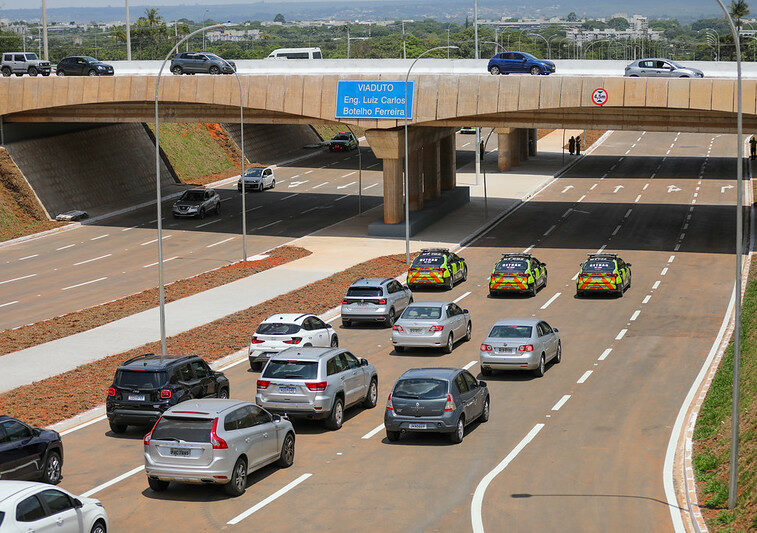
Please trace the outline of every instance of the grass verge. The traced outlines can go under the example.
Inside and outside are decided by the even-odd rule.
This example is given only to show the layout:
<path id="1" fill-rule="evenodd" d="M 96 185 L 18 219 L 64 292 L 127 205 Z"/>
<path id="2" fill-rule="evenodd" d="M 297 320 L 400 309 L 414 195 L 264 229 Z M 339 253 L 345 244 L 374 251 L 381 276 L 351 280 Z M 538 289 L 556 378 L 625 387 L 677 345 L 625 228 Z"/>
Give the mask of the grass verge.
<path id="1" fill-rule="evenodd" d="M 175 354 L 199 354 L 207 361 L 217 360 L 247 345 L 258 323 L 272 314 L 280 311 L 321 314 L 339 304 L 348 286 L 358 278 L 395 277 L 404 272 L 406 267 L 404 253 L 369 260 L 321 280 L 231 315 L 167 339 L 167 352 Z M 69 418 L 103 403 L 107 388 L 111 383 L 115 370 L 122 361 L 139 354 L 159 351 L 159 341 L 129 351 L 113 355 L 62 374 L 11 390 L 0 395 L 0 412 L 17 417 L 32 425 L 44 426 Z"/>
<path id="2" fill-rule="evenodd" d="M 698 497 L 706 523 L 713 531 L 724 532 L 757 531 L 757 401 L 757 298 L 757 263 L 753 260 L 743 302 L 742 319 L 742 364 L 740 406 L 739 471 L 737 507 L 730 512 L 727 508 L 732 397 L 733 343 L 729 345 L 722 359 L 698 416 L 693 437 L 693 462 L 697 483 Z"/>
<path id="3" fill-rule="evenodd" d="M 158 288 L 153 288 L 126 297 L 40 322 L 0 332 L 0 356 L 6 354 L 85 331 L 154 307 L 158 301 Z M 167 303 L 199 293 L 295 260 L 310 255 L 310 251 L 298 247 L 282 246 L 271 251 L 266 258 L 261 260 L 235 263 L 166 285 L 165 299 Z"/>

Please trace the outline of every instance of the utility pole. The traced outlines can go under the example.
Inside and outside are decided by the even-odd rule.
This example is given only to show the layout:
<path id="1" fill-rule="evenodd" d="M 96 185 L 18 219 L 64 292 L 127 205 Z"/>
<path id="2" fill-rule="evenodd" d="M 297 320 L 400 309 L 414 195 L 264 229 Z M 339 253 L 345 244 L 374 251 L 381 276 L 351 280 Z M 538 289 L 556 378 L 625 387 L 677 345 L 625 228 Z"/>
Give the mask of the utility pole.
<path id="1" fill-rule="evenodd" d="M 481 129 L 476 125 L 475 150 L 475 167 L 476 185 L 478 185 L 481 172 L 481 159 L 480 155 L 481 135 Z M 474 51 L 475 59 L 479 60 L 479 50 L 478 27 L 478 17 L 477 0 L 474 0 Z"/>
<path id="2" fill-rule="evenodd" d="M 42 29 L 43 51 L 43 56 L 42 56 L 44 60 L 49 60 L 48 53 L 48 46 L 47 25 L 46 0 L 42 0 Z"/>
<path id="3" fill-rule="evenodd" d="M 350 59 L 350 28 L 348 23 L 347 28 L 347 59 Z"/>
<path id="4" fill-rule="evenodd" d="M 451 58 L 450 57 L 450 47 L 449 49 L 450 43 L 450 30 L 449 28 L 445 31 L 447 31 L 447 59 Z"/>
<path id="5" fill-rule="evenodd" d="M 406 59 L 406 52 L 405 33 L 405 23 L 406 22 L 402 21 L 402 29 L 403 49 L 403 59 Z"/>
<path id="6" fill-rule="evenodd" d="M 127 61 L 132 61 L 131 48 L 130 25 L 129 4 L 129 0 L 125 0 L 125 21 L 126 39 L 127 57 Z"/>

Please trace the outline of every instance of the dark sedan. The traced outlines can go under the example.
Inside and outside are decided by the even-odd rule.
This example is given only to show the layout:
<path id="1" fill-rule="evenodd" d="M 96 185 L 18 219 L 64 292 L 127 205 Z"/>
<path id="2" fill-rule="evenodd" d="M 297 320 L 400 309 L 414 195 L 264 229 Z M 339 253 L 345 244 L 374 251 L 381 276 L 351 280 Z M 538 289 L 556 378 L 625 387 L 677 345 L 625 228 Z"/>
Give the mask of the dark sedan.
<path id="1" fill-rule="evenodd" d="M 56 66 L 56 74 L 59 76 L 114 76 L 114 71 L 113 66 L 102 62 L 93 57 L 87 56 L 73 56 L 62 59 Z"/>
<path id="2" fill-rule="evenodd" d="M 551 61 L 539 59 L 529 53 L 523 52 L 503 52 L 493 56 L 490 60 L 487 68 L 490 73 L 494 75 L 516 73 L 529 73 L 533 75 L 547 75 L 555 72 L 555 64 Z"/>
<path id="3" fill-rule="evenodd" d="M 329 143 L 329 147 L 330 151 L 348 151 L 358 148 L 358 141 L 352 133 L 346 132 L 339 132 Z"/>
<path id="4" fill-rule="evenodd" d="M 0 415 L 0 480 L 38 480 L 46 483 L 57 484 L 62 480 L 63 449 L 60 435 L 54 431 L 30 426 L 14 418 L 4 415 Z"/>

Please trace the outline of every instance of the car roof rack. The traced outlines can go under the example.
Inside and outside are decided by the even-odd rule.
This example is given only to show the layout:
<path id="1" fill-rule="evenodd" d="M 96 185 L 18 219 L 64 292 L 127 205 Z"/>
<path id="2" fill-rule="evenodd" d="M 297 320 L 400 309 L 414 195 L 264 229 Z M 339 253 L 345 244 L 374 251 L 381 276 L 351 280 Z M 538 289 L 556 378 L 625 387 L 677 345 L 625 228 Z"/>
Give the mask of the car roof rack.
<path id="1" fill-rule="evenodd" d="M 132 365 L 141 361 L 146 368 L 148 365 L 148 361 L 152 361 L 160 357 L 154 353 L 146 353 L 131 358 L 125 361 L 119 365 L 120 367 Z M 168 354 L 166 356 L 166 360 L 174 361 L 178 361 L 183 359 L 188 358 L 196 357 L 196 355 L 174 355 Z"/>
<path id="2" fill-rule="evenodd" d="M 449 253 L 449 249 L 445 248 L 423 248 L 425 249 L 421 249 L 421 253 L 428 253 L 426 252 L 435 253 Z"/>
<path id="3" fill-rule="evenodd" d="M 608 258 L 617 259 L 618 255 L 617 253 L 589 253 L 586 255 L 590 258 Z"/>
<path id="4" fill-rule="evenodd" d="M 514 252 L 510 253 L 502 253 L 502 257 L 518 257 L 531 258 L 532 254 L 531 253 L 519 252 Z"/>

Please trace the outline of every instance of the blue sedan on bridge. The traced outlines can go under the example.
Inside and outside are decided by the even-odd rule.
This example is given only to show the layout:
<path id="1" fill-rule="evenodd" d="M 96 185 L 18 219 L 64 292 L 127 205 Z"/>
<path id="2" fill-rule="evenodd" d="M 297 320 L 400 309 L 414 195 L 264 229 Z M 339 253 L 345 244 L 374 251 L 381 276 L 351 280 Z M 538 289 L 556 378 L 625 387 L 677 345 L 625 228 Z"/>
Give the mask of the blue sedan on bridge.
<path id="1" fill-rule="evenodd" d="M 502 52 L 492 57 L 489 62 L 487 69 L 492 75 L 515 73 L 529 73 L 533 75 L 547 75 L 555 72 L 555 64 L 551 61 L 539 59 L 529 53 L 523 52 Z"/>

